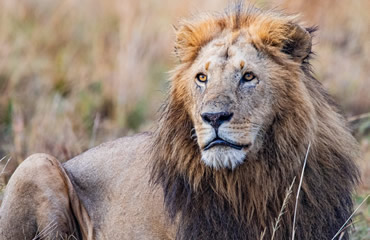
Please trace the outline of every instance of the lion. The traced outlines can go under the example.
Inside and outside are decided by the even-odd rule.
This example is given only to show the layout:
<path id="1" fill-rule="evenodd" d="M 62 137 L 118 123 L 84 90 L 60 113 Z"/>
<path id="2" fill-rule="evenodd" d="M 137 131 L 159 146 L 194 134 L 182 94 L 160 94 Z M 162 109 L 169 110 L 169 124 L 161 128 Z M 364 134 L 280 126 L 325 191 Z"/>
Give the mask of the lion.
<path id="1" fill-rule="evenodd" d="M 0 239 L 48 239 L 72 237 L 79 239 L 259 239 L 290 239 L 294 229 L 296 239 L 332 239 L 351 214 L 353 206 L 351 195 L 359 180 L 359 171 L 354 161 L 358 155 L 358 147 L 332 99 L 313 76 L 310 63 L 313 34 L 316 28 L 305 28 L 297 18 L 274 11 L 239 7 L 222 14 L 206 14 L 182 21 L 176 29 L 175 53 L 179 62 L 171 74 L 169 95 L 163 107 L 158 126 L 154 131 L 123 138 L 100 145 L 62 164 L 52 156 L 45 154 L 32 155 L 21 164 L 9 181 L 0 211 Z M 288 198 L 283 212 L 282 207 L 287 190 L 292 183 L 292 196 L 300 193 L 295 210 L 295 197 Z M 301 177 L 304 159 L 306 163 L 301 190 L 298 181 L 292 181 Z M 347 228 L 340 239 L 349 239 Z M 280 213 L 278 228 L 273 227 Z M 296 224 L 291 223 L 296 209 Z"/>

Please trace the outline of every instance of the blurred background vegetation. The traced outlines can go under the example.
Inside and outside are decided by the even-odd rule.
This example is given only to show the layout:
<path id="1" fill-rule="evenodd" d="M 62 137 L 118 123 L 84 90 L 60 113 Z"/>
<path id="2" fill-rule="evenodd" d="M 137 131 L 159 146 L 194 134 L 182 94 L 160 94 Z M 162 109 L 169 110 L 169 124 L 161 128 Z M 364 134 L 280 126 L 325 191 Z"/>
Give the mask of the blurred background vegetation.
<path id="1" fill-rule="evenodd" d="M 99 143 L 139 131 L 149 130 L 155 121 L 157 111 L 166 94 L 168 71 L 177 63 L 172 54 L 174 37 L 172 26 L 176 24 L 180 18 L 198 14 L 203 11 L 222 11 L 230 1 L 226 0 L 136 0 L 0 0 L 0 157 L 5 156 L 0 171 L 11 156 L 6 168 L 0 178 L 4 185 L 19 163 L 27 156 L 36 152 L 46 152 L 64 161 Z M 307 26 L 319 25 L 313 48 L 317 55 L 312 62 L 317 77 L 336 99 L 346 117 L 356 116 L 370 111 L 370 0 L 254 0 L 257 7 L 277 7 L 289 13 L 300 13 Z M 362 172 L 362 182 L 355 199 L 359 203 L 370 191 L 370 119 L 355 119 L 355 135 L 360 142 L 363 154 L 358 162 Z M 370 238 L 369 232 L 370 218 L 370 201 L 361 208 L 360 218 L 365 230 L 357 234 Z"/>

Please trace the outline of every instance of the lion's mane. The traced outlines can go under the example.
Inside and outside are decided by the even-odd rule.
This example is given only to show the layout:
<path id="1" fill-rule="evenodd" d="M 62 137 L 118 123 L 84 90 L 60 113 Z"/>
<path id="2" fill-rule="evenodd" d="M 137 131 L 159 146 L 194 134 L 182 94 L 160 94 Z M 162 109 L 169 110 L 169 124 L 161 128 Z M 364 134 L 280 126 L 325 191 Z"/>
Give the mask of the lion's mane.
<path id="1" fill-rule="evenodd" d="M 358 180 L 359 173 L 353 161 L 357 156 L 358 151 L 356 142 L 346 127 L 344 120 L 319 82 L 312 76 L 308 57 L 302 62 L 300 73 L 284 52 L 295 51 L 291 42 L 286 41 L 287 36 L 282 23 L 293 22 L 291 17 L 269 12 L 239 8 L 221 16 L 208 16 L 208 18 L 184 24 L 178 29 L 176 51 L 181 61 L 172 74 L 170 95 L 164 105 L 158 129 L 154 133 L 154 144 L 151 148 L 151 180 L 153 184 L 161 186 L 164 192 L 164 204 L 171 219 L 178 223 L 177 239 L 259 239 L 263 230 L 267 239 L 271 238 L 273 225 L 278 217 L 287 190 L 295 177 L 293 196 L 297 193 L 298 183 L 301 173 L 303 161 L 310 142 L 311 146 L 307 161 L 297 214 L 296 239 L 331 239 L 352 212 L 351 193 Z M 266 53 L 286 68 L 293 78 L 303 82 L 307 93 L 306 97 L 299 90 L 282 88 L 285 97 L 279 99 L 273 124 L 266 130 L 262 147 L 256 155 L 246 159 L 245 163 L 233 170 L 226 169 L 218 170 L 207 167 L 200 161 L 200 149 L 191 137 L 193 125 L 188 112 L 190 97 L 185 86 L 184 73 L 195 58 L 200 48 L 223 30 L 244 27 L 254 30 L 253 43 L 257 49 Z M 295 198 L 291 197 L 280 222 L 280 228 L 275 234 L 276 239 L 288 239 L 291 235 Z M 283 51 L 276 51 L 275 45 L 284 44 Z M 315 29 L 307 29 L 311 34 Z"/>

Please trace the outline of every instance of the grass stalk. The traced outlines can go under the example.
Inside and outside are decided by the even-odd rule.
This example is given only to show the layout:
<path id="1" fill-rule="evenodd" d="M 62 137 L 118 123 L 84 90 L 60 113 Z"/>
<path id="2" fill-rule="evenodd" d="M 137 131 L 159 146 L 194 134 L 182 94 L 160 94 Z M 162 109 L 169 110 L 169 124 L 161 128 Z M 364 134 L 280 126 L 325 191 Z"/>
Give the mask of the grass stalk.
<path id="1" fill-rule="evenodd" d="M 309 143 L 306 153 L 303 165 L 301 174 L 300 179 L 299 185 L 297 191 L 296 199 L 294 212 L 292 234 L 292 240 L 294 240 L 295 236 L 295 231 L 296 217 L 298 205 L 299 196 L 302 184 L 304 173 L 306 165 L 309 152 L 310 151 L 311 143 Z"/>

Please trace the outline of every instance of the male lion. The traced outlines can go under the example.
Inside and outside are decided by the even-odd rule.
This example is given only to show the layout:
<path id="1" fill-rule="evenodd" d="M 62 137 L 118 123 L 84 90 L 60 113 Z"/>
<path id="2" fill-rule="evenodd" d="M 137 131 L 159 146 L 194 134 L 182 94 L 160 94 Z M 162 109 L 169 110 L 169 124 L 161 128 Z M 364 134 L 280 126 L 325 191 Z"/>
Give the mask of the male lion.
<path id="1" fill-rule="evenodd" d="M 157 129 L 152 133 L 144 133 L 103 144 L 82 154 L 63 164 L 47 154 L 34 154 L 22 163 L 9 181 L 0 211 L 0 239 L 46 239 L 72 236 L 82 239 L 259 239 L 264 231 L 264 239 L 271 239 L 275 222 L 280 212 L 286 192 L 294 178 L 300 178 L 305 155 L 310 145 L 297 211 L 295 239 L 331 239 L 348 218 L 352 210 L 351 194 L 358 180 L 358 170 L 354 162 L 357 152 L 356 142 L 346 127 L 344 120 L 319 82 L 312 76 L 309 62 L 314 28 L 303 28 L 295 18 L 270 11 L 238 8 L 221 15 L 204 15 L 197 19 L 183 21 L 177 30 L 175 50 L 180 62 L 172 73 L 170 94 L 166 103 Z M 274 239 L 289 239 L 292 234 L 295 197 L 289 197 Z M 294 181 L 293 194 L 297 193 L 299 181 Z M 340 239 L 349 239 L 348 232 Z"/>

